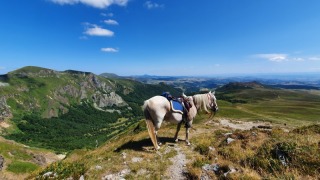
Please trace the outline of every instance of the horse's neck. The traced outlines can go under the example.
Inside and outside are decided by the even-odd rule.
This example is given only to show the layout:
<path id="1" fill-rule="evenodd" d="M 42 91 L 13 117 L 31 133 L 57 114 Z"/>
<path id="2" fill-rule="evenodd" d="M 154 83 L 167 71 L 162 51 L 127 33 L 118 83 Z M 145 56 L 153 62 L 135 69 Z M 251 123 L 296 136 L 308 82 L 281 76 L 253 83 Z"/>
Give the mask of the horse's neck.
<path id="1" fill-rule="evenodd" d="M 189 110 L 189 118 L 193 118 L 192 119 L 196 116 L 197 112 L 197 108 L 195 104 L 194 103 L 193 101 L 192 104 L 190 105 L 192 105 L 190 109 Z"/>
<path id="2" fill-rule="evenodd" d="M 194 96 L 197 98 L 193 98 L 195 106 L 196 106 L 197 110 L 200 110 L 202 105 L 204 105 L 204 98 L 206 98 L 206 94 L 198 94 Z M 200 97 L 202 98 L 199 98 Z"/>

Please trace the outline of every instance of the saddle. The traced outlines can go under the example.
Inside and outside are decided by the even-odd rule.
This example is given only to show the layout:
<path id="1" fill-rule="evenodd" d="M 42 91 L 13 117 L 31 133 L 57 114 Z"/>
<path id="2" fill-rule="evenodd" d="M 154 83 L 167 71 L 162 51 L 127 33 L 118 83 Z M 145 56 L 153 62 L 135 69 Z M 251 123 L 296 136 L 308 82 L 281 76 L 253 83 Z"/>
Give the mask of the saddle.
<path id="1" fill-rule="evenodd" d="M 175 112 L 179 113 L 184 114 L 184 112 L 188 112 L 191 107 L 191 105 L 187 100 L 182 97 L 177 98 L 173 97 L 170 93 L 166 92 L 165 91 L 162 95 L 162 96 L 167 98 L 167 99 L 170 103 L 171 110 L 174 112 Z"/>

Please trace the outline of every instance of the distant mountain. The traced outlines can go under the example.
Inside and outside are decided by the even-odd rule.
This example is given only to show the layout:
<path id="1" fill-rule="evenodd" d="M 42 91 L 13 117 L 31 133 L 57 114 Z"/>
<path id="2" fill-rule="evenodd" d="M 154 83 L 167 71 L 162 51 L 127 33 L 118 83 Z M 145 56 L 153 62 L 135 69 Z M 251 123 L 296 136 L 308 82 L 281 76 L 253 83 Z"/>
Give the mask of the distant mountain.
<path id="1" fill-rule="evenodd" d="M 320 88 L 320 78 L 319 74 L 315 73 L 308 73 L 304 74 L 267 74 L 263 75 L 259 74 L 253 75 L 244 75 L 234 76 L 230 75 L 204 76 L 158 76 L 150 75 L 134 76 L 126 77 L 134 80 L 149 84 L 157 84 L 160 82 L 166 83 L 178 88 L 180 88 L 186 93 L 196 93 L 194 92 L 213 90 L 217 88 L 233 82 L 243 83 L 250 82 L 258 82 L 268 86 L 271 86 L 276 88 L 291 89 L 316 89 Z M 246 86 L 251 87 L 245 84 L 242 88 Z"/>
<path id="2" fill-rule="evenodd" d="M 242 89 L 246 89 L 261 88 L 265 88 L 266 86 L 256 81 L 251 81 L 253 82 L 231 82 L 223 86 L 218 88 L 217 91 L 237 91 Z"/>
<path id="3" fill-rule="evenodd" d="M 103 73 L 99 75 L 106 78 L 121 78 L 123 77 L 116 75 L 118 74 L 110 73 Z"/>

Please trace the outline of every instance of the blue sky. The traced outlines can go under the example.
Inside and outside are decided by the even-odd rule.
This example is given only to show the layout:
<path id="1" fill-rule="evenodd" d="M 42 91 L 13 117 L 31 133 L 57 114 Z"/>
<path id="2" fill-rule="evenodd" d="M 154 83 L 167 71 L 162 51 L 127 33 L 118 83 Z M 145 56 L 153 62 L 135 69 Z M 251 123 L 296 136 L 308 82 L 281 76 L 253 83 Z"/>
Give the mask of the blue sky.
<path id="1" fill-rule="evenodd" d="M 39 66 L 59 70 L 71 69 L 92 72 L 98 74 L 105 72 L 115 73 L 121 75 L 140 75 L 144 74 L 159 75 L 206 75 L 229 74 L 282 73 L 295 73 L 320 72 L 320 0 L 199 0 L 74 0 L 2 0 L 0 4 L 0 75 L 27 65 Z"/>

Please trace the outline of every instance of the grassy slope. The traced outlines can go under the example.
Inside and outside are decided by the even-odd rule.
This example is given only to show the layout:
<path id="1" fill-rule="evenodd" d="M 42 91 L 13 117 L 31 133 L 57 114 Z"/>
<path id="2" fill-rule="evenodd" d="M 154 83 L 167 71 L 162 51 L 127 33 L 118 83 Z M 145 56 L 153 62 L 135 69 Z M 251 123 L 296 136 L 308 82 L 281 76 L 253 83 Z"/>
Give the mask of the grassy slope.
<path id="1" fill-rule="evenodd" d="M 174 146 L 181 148 L 180 152 L 186 155 L 188 162 L 185 163 L 187 171 L 186 175 L 191 179 L 199 179 L 202 174 L 213 179 L 225 179 L 223 173 L 227 172 L 231 166 L 238 170 L 237 172 L 226 176 L 230 179 L 293 178 L 310 178 L 312 179 L 319 178 L 320 152 L 318 148 L 318 140 L 320 137 L 320 125 L 304 128 L 300 128 L 287 133 L 275 127 L 271 132 L 257 129 L 253 129 L 249 131 L 236 130 L 235 131 L 210 122 L 205 118 L 198 117 L 197 121 L 194 125 L 195 130 L 191 130 L 191 138 L 192 146 L 186 146 L 184 141 L 181 141 L 177 144 L 173 142 L 173 137 L 175 130 L 175 126 L 170 124 L 164 124 L 159 132 L 161 140 L 164 144 L 158 152 L 152 151 L 152 144 L 149 138 L 143 121 L 137 126 L 133 126 L 121 135 L 111 140 L 101 147 L 91 151 L 78 150 L 68 156 L 66 160 L 33 174 L 31 179 L 50 170 L 57 172 L 71 171 L 65 177 L 72 176 L 72 172 L 75 172 L 73 177 L 77 178 L 84 173 L 87 179 L 100 179 L 109 174 L 117 174 L 126 169 L 130 169 L 130 172 L 123 176 L 127 179 L 171 179 L 167 169 L 173 162 L 169 159 L 178 154 Z M 275 154 L 276 149 L 279 149 L 286 154 L 286 159 L 289 164 L 288 166 L 283 166 Z M 221 169 L 216 174 L 212 171 L 204 172 L 201 167 L 207 164 L 218 164 Z M 223 134 L 229 132 L 234 132 L 230 137 L 237 140 L 228 145 L 226 142 L 227 137 Z M 182 128 L 179 138 L 184 139 L 184 131 Z M 69 165 L 79 166 L 79 168 L 75 169 Z M 133 159 L 141 159 L 137 162 Z"/>
<path id="2" fill-rule="evenodd" d="M 284 124 L 284 123 L 297 126 L 320 122 L 320 105 L 320 96 L 314 93 L 310 93 L 307 91 L 297 91 L 266 88 L 254 88 L 252 89 L 243 89 L 235 91 L 217 91 L 218 104 L 221 111 L 218 116 L 234 119 L 238 119 L 258 121 L 269 121 L 275 123 Z M 241 102 L 239 103 L 229 103 L 232 102 Z M 223 99 L 225 100 L 218 100 Z"/>
<path id="3" fill-rule="evenodd" d="M 318 146 L 320 135 L 320 129 L 318 115 L 319 97 L 305 93 L 272 89 L 257 89 L 248 89 L 231 94 L 220 94 L 216 96 L 229 95 L 235 99 L 234 95 L 248 103 L 232 103 L 222 100 L 218 100 L 220 110 L 213 121 L 207 119 L 207 115 L 202 114 L 196 118 L 194 125 L 195 130 L 191 130 L 191 147 L 185 145 L 183 141 L 178 142 L 181 153 L 185 154 L 188 160 L 186 163 L 187 177 L 191 179 L 199 179 L 202 175 L 214 179 L 225 179 L 224 174 L 232 167 L 238 171 L 227 176 L 228 179 L 286 179 L 290 178 L 301 179 L 319 179 L 320 153 Z M 126 169 L 131 169 L 130 173 L 124 175 L 126 179 L 170 179 L 167 169 L 172 163 L 170 159 L 176 155 L 175 145 L 172 138 L 175 132 L 175 125 L 169 124 L 164 124 L 158 133 L 164 144 L 159 152 L 152 151 L 152 145 L 143 121 L 138 126 L 134 125 L 122 134 L 111 140 L 101 147 L 91 151 L 80 150 L 73 153 L 59 165 L 67 169 L 72 169 L 69 164 L 78 164 L 84 171 L 76 173 L 78 177 L 81 173 L 85 173 L 87 179 L 99 179 L 109 174 L 116 174 Z M 236 130 L 223 127 L 217 123 L 221 119 L 232 119 L 246 121 L 265 121 L 272 122 L 273 127 L 272 131 L 255 129 L 249 130 Z M 219 172 L 205 171 L 201 168 L 206 164 L 218 164 L 220 168 Z M 276 153 L 278 150 L 285 155 L 287 166 L 283 166 Z M 230 137 L 237 140 L 230 144 L 226 143 L 227 136 L 223 135 L 228 132 L 234 132 Z M 287 128 L 292 130 L 288 133 L 281 129 L 283 123 L 287 123 Z M 182 128 L 179 138 L 184 139 L 184 132 Z M 300 126 L 309 124 L 319 124 L 307 127 Z M 36 172 L 33 177 L 47 170 Z M 138 158 L 142 160 L 138 162 L 133 162 Z M 253 94 L 258 98 L 254 99 Z"/>
<path id="4" fill-rule="evenodd" d="M 0 137 L 0 153 L 4 158 L 4 167 L 1 171 L 0 175 L 0 179 L 13 179 L 11 180 L 19 179 L 23 179 L 29 175 L 32 172 L 39 169 L 44 166 L 58 160 L 58 157 L 54 153 L 44 149 L 32 148 Z M 44 165 L 39 164 L 39 163 L 35 158 L 36 156 L 41 157 L 39 156 L 45 157 L 46 161 Z"/>

